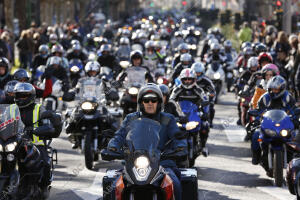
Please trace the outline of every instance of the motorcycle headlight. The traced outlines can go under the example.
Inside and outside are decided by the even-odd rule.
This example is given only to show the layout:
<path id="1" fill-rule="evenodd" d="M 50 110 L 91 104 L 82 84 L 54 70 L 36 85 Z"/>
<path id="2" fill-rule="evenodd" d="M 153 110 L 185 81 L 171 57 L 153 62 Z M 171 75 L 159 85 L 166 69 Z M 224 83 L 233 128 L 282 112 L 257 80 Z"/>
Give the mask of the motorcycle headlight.
<path id="1" fill-rule="evenodd" d="M 3 152 L 3 147 L 0 143 L 0 152 Z"/>
<path id="2" fill-rule="evenodd" d="M 196 50 L 197 47 L 194 43 L 192 46 L 191 44 L 191 49 L 194 50 Z"/>
<path id="3" fill-rule="evenodd" d="M 220 73 L 215 73 L 214 75 L 214 79 L 220 79 L 221 77 Z"/>
<path id="4" fill-rule="evenodd" d="M 11 162 L 12 161 L 16 158 L 15 157 L 13 154 L 8 154 L 7 156 L 7 160 Z"/>
<path id="5" fill-rule="evenodd" d="M 266 129 L 264 130 L 265 134 L 266 134 L 271 137 L 277 136 L 276 135 L 276 131 L 270 129 Z"/>
<path id="6" fill-rule="evenodd" d="M 198 36 L 200 35 L 200 31 L 195 31 L 195 35 Z"/>
<path id="7" fill-rule="evenodd" d="M 70 70 L 71 72 L 76 73 L 80 71 L 78 70 L 80 70 L 78 66 L 75 65 L 71 67 Z"/>
<path id="8" fill-rule="evenodd" d="M 135 163 L 134 163 L 136 168 L 138 169 L 141 168 L 146 168 L 148 167 L 150 163 L 148 158 L 144 156 L 142 156 L 138 157 L 135 161 Z"/>
<path id="9" fill-rule="evenodd" d="M 94 109 L 94 107 L 92 103 L 90 102 L 84 102 L 81 104 L 81 108 L 84 110 L 90 110 Z"/>
<path id="10" fill-rule="evenodd" d="M 151 171 L 150 163 L 148 158 L 144 156 L 140 156 L 135 160 L 134 165 L 136 166 L 132 169 L 135 176 L 138 181 L 143 181 L 147 180 L 148 177 Z"/>
<path id="11" fill-rule="evenodd" d="M 162 78 L 158 78 L 157 81 L 158 84 L 163 84 L 164 80 Z"/>
<path id="12" fill-rule="evenodd" d="M 283 129 L 283 131 L 282 129 L 280 133 L 282 137 L 284 137 L 288 136 L 288 132 L 289 134 L 288 130 Z"/>
<path id="13" fill-rule="evenodd" d="M 6 152 L 10 152 L 14 151 L 17 144 L 16 142 L 8 144 L 5 146 L 5 150 Z"/>
<path id="14" fill-rule="evenodd" d="M 199 122 L 193 121 L 189 122 L 186 124 L 186 130 L 189 130 L 187 131 L 194 129 L 198 126 Z"/>
<path id="15" fill-rule="evenodd" d="M 137 95 L 138 93 L 138 88 L 134 87 L 130 87 L 132 88 L 129 88 L 128 93 L 129 91 L 129 94 L 133 95 Z"/>

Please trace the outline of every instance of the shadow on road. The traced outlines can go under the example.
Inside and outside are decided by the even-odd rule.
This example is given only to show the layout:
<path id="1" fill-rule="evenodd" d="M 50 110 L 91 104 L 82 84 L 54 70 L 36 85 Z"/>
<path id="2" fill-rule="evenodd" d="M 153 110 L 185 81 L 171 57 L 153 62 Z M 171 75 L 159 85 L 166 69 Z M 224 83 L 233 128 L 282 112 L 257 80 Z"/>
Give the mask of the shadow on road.
<path id="1" fill-rule="evenodd" d="M 229 198 L 228 196 L 222 195 L 214 191 L 204 190 L 199 189 L 198 192 L 198 199 L 201 200 L 239 200 L 237 199 Z"/>
<path id="2" fill-rule="evenodd" d="M 206 181 L 216 183 L 221 183 L 226 185 L 241 186 L 254 188 L 255 187 L 266 186 L 270 186 L 272 185 L 272 181 L 271 179 L 259 178 L 260 174 L 250 174 L 242 172 L 234 171 L 230 171 L 213 168 L 198 168 L 198 179 L 204 181 Z M 201 188 L 201 185 L 198 186 Z"/>

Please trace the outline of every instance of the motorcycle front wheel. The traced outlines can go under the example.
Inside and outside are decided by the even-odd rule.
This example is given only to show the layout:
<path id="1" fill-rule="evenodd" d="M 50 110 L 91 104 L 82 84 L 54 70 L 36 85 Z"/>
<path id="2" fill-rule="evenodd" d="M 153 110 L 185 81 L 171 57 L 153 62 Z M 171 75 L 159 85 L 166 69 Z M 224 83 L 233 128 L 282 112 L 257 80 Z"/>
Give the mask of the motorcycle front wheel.
<path id="1" fill-rule="evenodd" d="M 85 141 L 83 142 L 85 142 L 84 146 L 85 162 L 86 168 L 91 170 L 93 168 L 93 164 L 95 157 L 94 159 L 93 144 L 92 132 L 86 132 Z"/>
<path id="2" fill-rule="evenodd" d="M 273 174 L 275 181 L 275 185 L 279 187 L 281 187 L 283 183 L 283 152 L 281 151 L 274 151 L 273 166 Z"/>

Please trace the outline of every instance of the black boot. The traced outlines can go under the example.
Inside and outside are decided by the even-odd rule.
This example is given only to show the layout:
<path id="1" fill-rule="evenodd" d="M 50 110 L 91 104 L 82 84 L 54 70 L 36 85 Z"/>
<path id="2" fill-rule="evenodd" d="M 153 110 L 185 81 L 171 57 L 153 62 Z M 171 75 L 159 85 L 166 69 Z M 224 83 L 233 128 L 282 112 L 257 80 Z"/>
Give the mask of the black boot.
<path id="1" fill-rule="evenodd" d="M 261 151 L 259 150 L 252 150 L 252 164 L 254 165 L 258 165 L 260 161 L 261 155 Z"/>

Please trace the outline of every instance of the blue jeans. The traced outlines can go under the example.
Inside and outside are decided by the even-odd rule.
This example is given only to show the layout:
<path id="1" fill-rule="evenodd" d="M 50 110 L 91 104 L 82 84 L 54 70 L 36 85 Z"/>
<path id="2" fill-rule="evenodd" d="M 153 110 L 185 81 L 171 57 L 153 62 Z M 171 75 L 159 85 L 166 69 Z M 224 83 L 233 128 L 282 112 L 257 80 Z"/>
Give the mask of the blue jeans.
<path id="1" fill-rule="evenodd" d="M 182 198 L 182 192 L 181 183 L 178 177 L 171 168 L 165 168 L 165 169 L 168 173 L 168 174 L 172 180 L 173 181 L 173 185 L 174 189 L 175 200 L 181 200 Z"/>
<path id="2" fill-rule="evenodd" d="M 260 149 L 260 146 L 258 141 L 260 132 L 256 130 L 252 136 L 252 140 L 251 147 L 252 150 L 257 151 Z"/>

